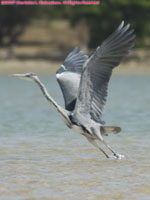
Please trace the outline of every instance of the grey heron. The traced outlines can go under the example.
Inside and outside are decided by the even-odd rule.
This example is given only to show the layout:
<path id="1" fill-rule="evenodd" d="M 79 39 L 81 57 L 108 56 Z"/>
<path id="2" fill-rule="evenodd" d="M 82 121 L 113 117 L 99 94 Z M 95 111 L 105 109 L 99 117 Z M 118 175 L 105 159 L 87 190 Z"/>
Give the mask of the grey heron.
<path id="1" fill-rule="evenodd" d="M 18 74 L 12 74 L 11 76 L 18 78 L 27 80 L 31 80 L 38 84 L 44 95 L 54 106 L 58 112 L 59 112 L 65 123 L 69 128 L 74 130 L 85 136 L 89 142 L 99 149 L 107 158 L 111 158 L 100 146 L 98 142 L 102 143 L 111 151 L 112 155 L 116 158 L 120 159 L 124 156 L 117 153 L 104 141 L 103 136 L 107 135 L 110 133 L 118 133 L 121 131 L 121 127 L 109 126 L 105 126 L 102 117 L 102 113 L 106 102 L 108 83 L 112 73 L 113 68 L 119 65 L 122 59 L 126 56 L 130 49 L 134 46 L 133 41 L 135 37 L 134 30 L 131 30 L 129 24 L 125 25 L 123 20 L 122 22 L 116 30 L 99 46 L 97 48 L 93 55 L 89 57 L 86 55 L 76 47 L 67 57 L 64 62 L 56 73 L 57 80 L 59 84 L 62 91 L 65 103 L 65 108 L 63 108 L 55 102 L 48 92 L 44 85 L 40 80 L 38 76 L 34 73 Z"/>

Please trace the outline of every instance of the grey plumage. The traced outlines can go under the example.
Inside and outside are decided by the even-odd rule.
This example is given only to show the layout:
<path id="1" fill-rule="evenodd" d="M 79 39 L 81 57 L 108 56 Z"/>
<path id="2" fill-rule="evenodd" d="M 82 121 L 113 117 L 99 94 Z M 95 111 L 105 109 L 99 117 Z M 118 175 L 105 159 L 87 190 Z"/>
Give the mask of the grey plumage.
<path id="1" fill-rule="evenodd" d="M 129 30 L 129 25 L 124 26 L 124 22 L 122 22 L 118 29 L 103 42 L 102 45 L 97 48 L 95 53 L 91 56 L 85 64 L 83 68 L 84 68 L 81 79 L 74 114 L 78 116 L 78 113 L 85 115 L 86 119 L 88 117 L 101 124 L 103 123 L 102 119 L 101 118 L 103 109 L 106 102 L 108 82 L 112 73 L 113 68 L 119 65 L 122 59 L 128 52 L 133 46 L 132 40 L 134 39 L 135 35 L 134 35 L 132 30 Z"/>
<path id="2" fill-rule="evenodd" d="M 56 73 L 57 80 L 59 84 L 63 94 L 65 102 L 65 108 L 70 111 L 72 111 L 74 108 L 78 91 L 81 75 L 83 65 L 88 58 L 88 56 L 83 54 L 83 52 L 79 50 L 80 49 L 76 47 L 67 57 L 64 62 L 62 66 L 61 64 L 61 67 Z"/>
<path id="3" fill-rule="evenodd" d="M 118 133 L 121 131 L 121 127 L 108 126 L 104 126 L 104 123 L 102 119 L 102 113 L 106 102 L 107 94 L 108 83 L 112 73 L 113 68 L 119 65 L 121 61 L 128 52 L 133 46 L 133 39 L 135 38 L 134 31 L 130 29 L 130 25 L 124 26 L 124 22 L 122 22 L 115 32 L 110 35 L 96 50 L 92 56 L 88 58 L 88 56 L 83 54 L 83 52 L 76 48 L 68 55 L 60 69 L 56 72 L 56 76 L 64 97 L 65 103 L 65 110 L 57 104 L 48 93 L 45 87 L 41 82 L 36 74 L 31 73 L 23 74 L 15 74 L 11 76 L 26 79 L 30 79 L 36 82 L 39 86 L 47 100 L 51 102 L 56 108 L 62 117 L 67 126 L 83 135 L 87 138 L 89 142 L 99 149 L 108 158 L 109 158 L 108 154 L 101 148 L 99 146 L 95 141 L 101 141 L 113 154 L 116 158 L 121 159 L 123 156 L 115 153 L 111 147 L 107 144 L 105 142 L 102 136 L 107 136 L 110 132 L 114 133 Z"/>

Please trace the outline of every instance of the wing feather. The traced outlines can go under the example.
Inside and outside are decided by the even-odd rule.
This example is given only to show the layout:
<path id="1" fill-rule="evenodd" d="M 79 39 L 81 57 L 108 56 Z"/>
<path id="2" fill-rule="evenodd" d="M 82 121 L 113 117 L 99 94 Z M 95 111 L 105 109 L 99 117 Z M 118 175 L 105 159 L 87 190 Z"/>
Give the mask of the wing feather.
<path id="1" fill-rule="evenodd" d="M 65 108 L 70 111 L 72 111 L 74 108 L 77 96 L 79 86 L 80 82 L 81 73 L 82 71 L 83 65 L 88 58 L 88 56 L 83 54 L 83 52 L 78 49 L 80 48 L 77 47 L 68 55 L 63 64 L 60 68 L 56 73 L 57 80 L 59 84 L 63 94 L 65 102 Z"/>
<path id="2" fill-rule="evenodd" d="M 124 26 L 124 20 L 113 34 L 111 34 L 102 44 L 102 45 L 98 47 L 93 55 L 86 62 L 83 67 L 84 69 L 81 78 L 79 90 L 74 112 L 73 115 L 77 117 L 83 115 L 87 117 L 91 118 L 95 121 L 102 124 L 104 123 L 101 118 L 105 103 L 106 103 L 108 83 L 114 67 L 119 65 L 123 58 L 133 46 L 133 39 L 135 38 L 134 31 L 129 29 L 130 25 Z"/>

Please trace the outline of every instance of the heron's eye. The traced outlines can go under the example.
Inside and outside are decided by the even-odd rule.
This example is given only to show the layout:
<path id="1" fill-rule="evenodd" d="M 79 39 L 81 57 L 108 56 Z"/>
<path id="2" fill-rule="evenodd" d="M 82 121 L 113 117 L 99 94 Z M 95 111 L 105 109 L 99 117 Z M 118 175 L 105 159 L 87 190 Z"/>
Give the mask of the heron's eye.
<path id="1" fill-rule="evenodd" d="M 33 73 L 30 73 L 30 76 L 35 76 L 37 74 Z"/>

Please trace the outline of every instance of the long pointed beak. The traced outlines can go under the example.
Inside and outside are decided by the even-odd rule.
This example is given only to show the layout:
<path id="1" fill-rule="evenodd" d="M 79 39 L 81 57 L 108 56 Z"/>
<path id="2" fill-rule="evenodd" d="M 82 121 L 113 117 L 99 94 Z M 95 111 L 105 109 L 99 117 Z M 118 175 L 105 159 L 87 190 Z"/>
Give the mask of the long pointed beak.
<path id="1" fill-rule="evenodd" d="M 31 77 L 28 76 L 28 74 L 13 74 L 9 75 L 9 76 L 17 78 L 24 80 L 31 81 L 33 81 Z"/>
<path id="2" fill-rule="evenodd" d="M 9 76 L 17 78 L 20 78 L 25 77 L 25 74 L 13 74 L 9 75 Z"/>

